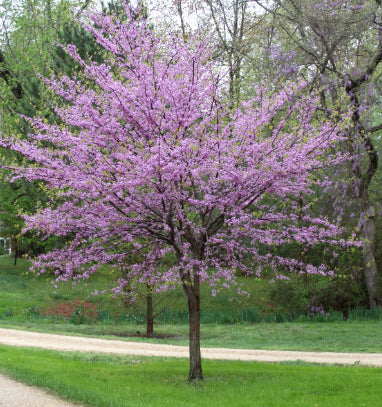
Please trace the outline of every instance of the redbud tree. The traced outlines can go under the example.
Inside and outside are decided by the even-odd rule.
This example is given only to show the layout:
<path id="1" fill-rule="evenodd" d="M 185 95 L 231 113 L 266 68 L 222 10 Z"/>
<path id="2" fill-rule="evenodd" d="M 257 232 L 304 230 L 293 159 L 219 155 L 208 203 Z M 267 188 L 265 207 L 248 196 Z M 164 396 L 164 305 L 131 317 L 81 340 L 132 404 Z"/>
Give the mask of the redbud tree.
<path id="1" fill-rule="evenodd" d="M 15 178 L 23 177 L 29 180 L 41 180 L 55 198 L 50 207 L 38 209 L 34 216 L 26 217 L 26 230 L 34 229 L 46 236 L 66 236 L 68 244 L 36 259 L 33 266 L 41 271 L 54 270 L 59 281 L 88 279 L 103 263 L 119 268 L 129 258 L 141 259 L 130 265 L 123 279 L 117 280 L 114 289 L 116 296 L 125 288 L 144 283 L 163 289 L 177 285 L 182 287 L 188 303 L 189 317 L 190 367 L 189 380 L 203 379 L 200 350 L 200 287 L 203 282 L 213 288 L 235 284 L 237 273 L 260 273 L 264 266 L 273 268 L 279 278 L 294 270 L 303 273 L 328 273 L 324 266 L 304 265 L 300 261 L 268 255 L 264 248 L 297 241 L 307 246 L 323 242 L 337 243 L 339 230 L 327 220 L 310 216 L 308 211 L 302 214 L 295 198 L 310 193 L 317 171 L 341 158 L 328 152 L 341 137 L 341 127 L 327 120 L 317 121 L 317 98 L 299 95 L 304 83 L 292 85 L 275 95 L 260 87 L 254 87 L 255 98 L 234 111 L 224 101 L 226 75 L 221 65 L 213 59 L 207 42 L 157 34 L 137 12 L 126 7 L 129 18 L 123 24 L 109 16 L 91 15 L 86 26 L 108 55 L 104 63 L 85 63 L 76 52 L 75 45 L 66 46 L 66 50 L 82 68 L 83 78 L 50 78 L 45 81 L 63 102 L 56 108 L 59 124 L 50 124 L 41 119 L 30 120 L 34 130 L 25 140 L 2 138 L 2 145 L 23 154 L 32 164 L 21 168 L 13 168 Z M 164 270 L 156 265 L 170 252 L 177 262 Z"/>

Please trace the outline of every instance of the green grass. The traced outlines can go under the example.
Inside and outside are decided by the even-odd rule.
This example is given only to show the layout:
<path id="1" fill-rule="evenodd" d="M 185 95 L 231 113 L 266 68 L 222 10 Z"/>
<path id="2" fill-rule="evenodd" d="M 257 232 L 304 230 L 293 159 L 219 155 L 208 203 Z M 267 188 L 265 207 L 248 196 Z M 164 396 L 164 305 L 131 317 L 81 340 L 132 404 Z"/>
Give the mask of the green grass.
<path id="1" fill-rule="evenodd" d="M 0 318 L 11 317 L 15 319 L 23 320 L 45 315 L 48 309 L 55 305 L 62 303 L 71 303 L 77 299 L 95 303 L 100 314 L 109 315 L 118 321 L 128 314 L 140 314 L 140 319 L 144 319 L 144 303 L 139 303 L 141 309 L 134 308 L 126 309 L 121 300 L 113 298 L 111 293 L 95 296 L 91 294 L 95 291 L 108 290 L 118 278 L 110 269 L 104 268 L 85 282 L 81 282 L 74 287 L 69 283 L 59 283 L 57 290 L 52 282 L 54 276 L 48 274 L 37 277 L 29 271 L 30 263 L 24 259 L 18 259 L 17 267 L 13 265 L 13 259 L 9 256 L 0 256 Z M 269 285 L 268 281 L 253 278 L 244 280 L 246 290 L 251 293 L 250 298 L 237 295 L 235 286 L 228 290 L 224 289 L 214 297 L 210 295 L 210 290 L 205 284 L 202 288 L 202 294 L 203 312 L 205 316 L 206 322 L 235 322 L 232 318 L 240 318 L 241 314 L 247 313 L 249 308 L 256 310 L 263 308 L 266 301 L 266 291 Z M 154 303 L 158 304 L 157 309 L 168 309 L 168 311 L 157 319 L 163 322 L 169 322 L 170 314 L 179 322 L 187 318 L 187 303 L 183 292 L 180 288 L 161 295 L 156 295 Z"/>
<path id="2" fill-rule="evenodd" d="M 187 384 L 188 360 L 183 360 L 54 352 L 42 350 L 22 349 L 0 346 L 0 370 L 28 383 L 47 388 L 65 398 L 96 407 L 172 406 L 289 406 L 382 406 L 382 369 L 375 368 L 308 365 L 304 363 L 276 364 L 213 361 L 205 360 L 203 364 L 206 379 L 203 383 Z M 129 319 L 117 317 L 130 312 L 109 296 L 91 296 L 92 291 L 108 288 L 113 276 L 105 269 L 89 281 L 87 286 L 80 284 L 73 289 L 70 284 L 62 285 L 56 290 L 51 283 L 51 276 L 36 277 L 27 271 L 30 263 L 21 259 L 15 268 L 10 257 L 0 255 L 0 326 L 4 327 L 56 333 L 103 337 L 184 345 L 188 345 L 188 324 L 181 323 L 186 306 L 183 293 L 179 290 L 166 294 L 172 307 L 158 319 L 154 330 L 161 338 L 152 339 L 131 337 L 139 332 L 144 333 L 143 318 Z M 270 317 L 271 323 L 231 323 L 241 319 L 244 312 L 268 309 L 270 315 L 272 306 L 268 307 L 266 293 L 268 284 L 265 280 L 249 279 L 244 281 L 251 298 L 239 297 L 232 291 L 223 291 L 213 299 L 205 286 L 202 292 L 202 306 L 205 322 L 218 322 L 201 324 L 202 346 L 264 349 L 357 352 L 382 352 L 382 320 L 367 321 L 362 310 L 357 310 L 359 316 L 352 321 L 310 322 L 274 323 L 285 319 Z M 95 303 L 101 318 L 76 325 L 66 320 L 46 317 L 44 311 L 57 304 L 70 303 L 77 299 Z M 164 323 L 168 319 L 178 324 Z"/>
<path id="3" fill-rule="evenodd" d="M 135 307 L 125 308 L 121 298 L 113 298 L 110 291 L 103 295 L 95 296 L 91 294 L 95 291 L 102 291 L 113 286 L 113 282 L 119 277 L 109 268 L 103 268 L 88 280 L 73 287 L 71 283 L 59 283 L 56 290 L 52 281 L 55 277 L 48 274 L 37 277 L 29 271 L 30 263 L 24 259 L 19 259 L 17 266 L 13 266 L 13 259 L 9 256 L 0 256 L 0 319 L 10 319 L 24 321 L 43 319 L 53 319 L 53 321 L 41 321 L 41 323 L 54 322 L 58 319 L 52 315 L 52 309 L 67 304 L 86 302 L 94 307 L 95 316 L 88 313 L 85 318 L 81 319 L 82 323 L 92 319 L 98 322 L 114 322 L 143 323 L 145 319 L 145 304 L 144 299 L 138 297 Z M 238 295 L 234 286 L 229 289 L 223 289 L 215 297 L 211 296 L 209 287 L 202 285 L 201 292 L 201 322 L 207 324 L 224 324 L 248 322 L 306 322 L 312 318 L 301 313 L 287 312 L 270 301 L 269 296 L 269 284 L 267 280 L 256 278 L 242 278 L 238 280 L 250 295 L 249 297 Z M 154 297 L 157 312 L 156 321 L 161 324 L 176 323 L 185 324 L 188 320 L 188 315 L 185 297 L 183 291 L 179 288 Z M 360 308 L 349 313 L 349 319 L 354 321 L 375 320 L 382 320 L 382 310 L 371 311 Z M 332 311 L 328 318 L 318 314 L 312 319 L 316 321 L 338 321 L 342 319 L 342 313 Z M 73 318 L 74 322 L 79 319 Z"/>
<path id="4" fill-rule="evenodd" d="M 7 317 L 7 314 L 12 314 L 13 318 L 26 319 L 31 316 L 43 315 L 45 311 L 49 307 L 60 303 L 71 302 L 75 299 L 86 300 L 90 302 L 96 302 L 100 308 L 112 306 L 116 306 L 111 299 L 112 295 L 98 296 L 93 296 L 92 293 L 96 290 L 108 288 L 111 281 L 106 271 L 91 279 L 84 284 L 79 284 L 74 288 L 71 283 L 66 284 L 60 283 L 57 290 L 52 283 L 54 276 L 48 275 L 42 275 L 38 277 L 29 270 L 30 262 L 24 259 L 18 259 L 16 267 L 11 256 L 0 256 L 0 318 Z"/>
<path id="5" fill-rule="evenodd" d="M 247 362 L 204 361 L 205 382 L 190 384 L 186 383 L 188 360 L 183 360 L 102 355 L 56 352 L 41 350 L 13 348 L 0 346 L 0 369 L 13 377 L 31 384 L 46 388 L 67 399 L 90 405 L 94 407 L 177 406 L 183 405 L 199 407 L 208 406 L 263 406 L 281 407 L 288 406 L 338 406 L 343 407 L 378 406 L 382 405 L 382 369 L 376 368 L 311 365 L 302 363 L 285 364 L 270 364 Z"/>

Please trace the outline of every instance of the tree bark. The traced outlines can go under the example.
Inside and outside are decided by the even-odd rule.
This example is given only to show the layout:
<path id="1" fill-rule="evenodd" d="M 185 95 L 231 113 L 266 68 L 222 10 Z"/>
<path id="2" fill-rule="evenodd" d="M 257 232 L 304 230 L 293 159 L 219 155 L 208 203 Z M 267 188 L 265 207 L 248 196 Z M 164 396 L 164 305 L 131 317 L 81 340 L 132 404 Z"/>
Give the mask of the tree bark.
<path id="1" fill-rule="evenodd" d="M 199 276 L 194 276 L 192 285 L 184 281 L 183 286 L 188 302 L 189 320 L 189 344 L 190 366 L 188 381 L 203 380 L 200 346 L 200 283 Z"/>
<path id="2" fill-rule="evenodd" d="M 375 223 L 374 221 L 375 211 L 373 206 L 369 206 L 366 211 L 362 214 L 363 222 L 363 246 L 364 268 L 364 275 L 369 297 L 369 303 L 370 309 L 375 309 L 378 305 L 378 299 L 376 290 L 377 282 L 377 266 L 375 258 Z"/>
<path id="3" fill-rule="evenodd" d="M 356 195 L 356 200 L 359 207 L 363 238 L 363 250 L 364 272 L 365 280 L 368 292 L 370 309 L 374 309 L 378 305 L 377 290 L 377 263 L 375 255 L 375 223 L 374 219 L 375 215 L 374 207 L 370 205 L 369 188 L 373 177 L 377 171 L 379 162 L 377 152 L 371 140 L 370 135 L 365 129 L 361 122 L 360 111 L 360 105 L 356 87 L 351 82 L 345 88 L 353 108 L 352 120 L 354 125 L 354 133 L 356 136 L 352 141 L 351 154 L 355 151 L 354 146 L 356 142 L 362 142 L 368 158 L 368 165 L 366 170 L 362 170 L 360 160 L 360 158 L 352 160 L 353 167 L 353 173 L 357 182 Z"/>
<path id="4" fill-rule="evenodd" d="M 148 337 L 152 337 L 154 333 L 154 323 L 153 304 L 153 300 L 152 287 L 148 284 L 147 283 L 146 304 L 146 334 Z"/>
<path id="5" fill-rule="evenodd" d="M 0 64 L 2 64 L 2 66 L 0 66 L 0 78 L 2 78 L 7 84 L 7 85 L 11 86 L 11 90 L 16 99 L 18 100 L 22 99 L 24 95 L 24 91 L 21 84 L 17 78 L 15 78 L 15 75 L 5 66 L 6 62 L 5 59 L 4 54 L 0 48 Z M 11 82 L 14 81 L 14 83 Z"/>

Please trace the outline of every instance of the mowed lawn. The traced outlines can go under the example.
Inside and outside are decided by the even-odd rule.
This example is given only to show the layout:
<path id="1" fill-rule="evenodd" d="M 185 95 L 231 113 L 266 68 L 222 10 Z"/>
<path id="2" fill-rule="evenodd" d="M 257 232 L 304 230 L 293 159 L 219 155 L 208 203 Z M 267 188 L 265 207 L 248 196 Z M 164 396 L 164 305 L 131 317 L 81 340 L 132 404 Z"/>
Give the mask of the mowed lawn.
<path id="1" fill-rule="evenodd" d="M 62 397 L 86 405 L 97 407 L 172 406 L 225 406 L 229 407 L 252 406 L 264 406 L 281 407 L 285 406 L 376 407 L 382 405 L 382 368 L 355 367 L 314 365 L 301 363 L 284 364 L 280 363 L 229 362 L 205 360 L 203 364 L 205 378 L 203 382 L 189 384 L 186 380 L 188 365 L 188 360 L 168 358 L 150 358 L 72 353 L 7 347 L 0 346 L 0 370 L 27 383 L 39 386 L 50 390 Z"/>
<path id="2" fill-rule="evenodd" d="M 188 360 L 168 358 L 151 358 L 58 352 L 0 346 L 0 371 L 27 383 L 49 389 L 61 397 L 77 402 L 81 405 L 109 407 L 160 406 L 228 406 L 259 406 L 281 407 L 286 406 L 375 407 L 382 406 L 382 369 L 357 366 L 328 366 L 303 363 L 267 363 L 203 360 L 205 380 L 200 383 L 187 384 Z M 50 281 L 50 276 L 36 278 L 28 272 L 29 263 L 23 260 L 14 268 L 9 257 L 0 256 L 0 326 L 46 332 L 149 341 L 187 345 L 188 324 L 155 324 L 155 330 L 159 337 L 152 339 L 142 338 L 137 332 L 144 333 L 145 325 L 111 320 L 95 320 L 77 324 L 43 315 L 45 310 L 58 304 L 69 304 L 78 299 L 93 303 L 98 311 L 125 312 L 110 296 L 91 296 L 92 291 L 109 285 L 111 276 L 106 271 L 89 282 L 87 287 L 81 285 L 72 290 L 68 285 L 55 290 Z M 202 346 L 262 349 L 303 350 L 350 352 L 382 352 L 382 321 L 366 321 L 353 321 L 273 323 L 202 324 Z M 266 301 L 266 281 L 248 280 L 251 292 L 250 305 L 235 297 L 233 303 L 225 292 L 215 299 L 204 292 L 201 306 L 212 312 L 227 312 L 232 308 L 259 306 Z M 182 311 L 185 301 L 181 292 L 174 292 L 170 305 Z"/>

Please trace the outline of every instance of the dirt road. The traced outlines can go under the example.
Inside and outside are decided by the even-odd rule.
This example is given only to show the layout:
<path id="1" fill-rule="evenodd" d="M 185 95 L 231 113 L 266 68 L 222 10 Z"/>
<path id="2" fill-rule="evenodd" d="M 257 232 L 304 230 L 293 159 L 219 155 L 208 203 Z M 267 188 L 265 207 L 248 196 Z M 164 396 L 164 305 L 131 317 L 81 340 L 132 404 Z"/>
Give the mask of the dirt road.
<path id="1" fill-rule="evenodd" d="M 35 347 L 55 350 L 106 353 L 128 355 L 155 356 L 188 357 L 188 347 L 147 343 L 143 342 L 130 342 L 119 340 L 115 340 L 69 336 L 41 333 L 0 328 L 0 344 L 23 347 Z M 286 351 L 214 348 L 202 348 L 202 357 L 206 359 L 217 359 L 251 361 L 264 361 L 268 362 L 301 360 L 309 362 L 339 364 L 358 364 L 382 367 L 382 354 L 368 353 L 342 353 Z"/>
<path id="2" fill-rule="evenodd" d="M 65 351 L 93 352 L 126 355 L 188 357 L 188 347 L 136 342 L 59 335 L 24 331 L 0 328 L 0 344 L 22 347 L 33 347 Z M 339 364 L 356 364 L 382 367 L 382 354 L 364 353 L 301 352 L 297 351 L 271 351 L 243 349 L 209 348 L 202 348 L 202 357 L 206 359 L 215 359 L 274 362 L 279 361 L 293 361 L 300 360 L 309 362 Z M 56 399 L 49 394 L 0 376 L 0 407 L 12 407 L 16 406 L 29 407 L 72 407 L 75 405 L 66 403 Z"/>

